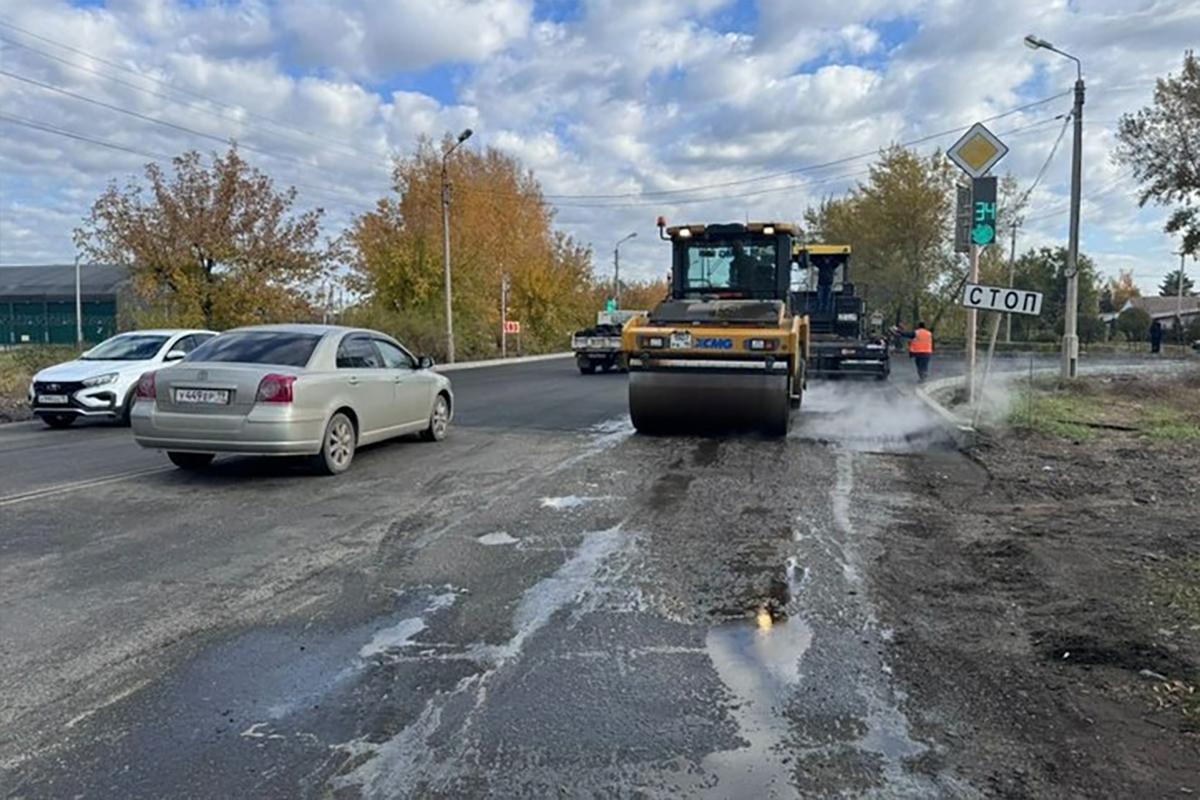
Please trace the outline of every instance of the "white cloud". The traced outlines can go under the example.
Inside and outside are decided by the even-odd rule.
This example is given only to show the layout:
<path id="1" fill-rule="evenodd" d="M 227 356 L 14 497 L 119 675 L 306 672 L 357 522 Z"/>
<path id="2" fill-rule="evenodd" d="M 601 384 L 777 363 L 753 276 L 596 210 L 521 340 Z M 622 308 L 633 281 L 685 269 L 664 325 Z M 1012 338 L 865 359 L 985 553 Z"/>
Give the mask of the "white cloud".
<path id="1" fill-rule="evenodd" d="M 1134 187 L 1110 157 L 1117 117 L 1149 101 L 1152 79 L 1177 68 L 1200 27 L 1200 7 L 1190 0 L 1147 2 L 1013 0 L 1001 10 L 982 0 L 815 0 L 758 0 L 756 22 L 731 31 L 720 24 L 738 10 L 732 0 L 581 0 L 552 19 L 536 19 L 533 0 L 330 0 L 194 2 L 179 0 L 112 0 L 104 7 L 77 8 L 64 1 L 0 0 L 0 16 L 23 28 L 135 71 L 134 75 L 3 27 L 0 34 L 92 71 L 5 44 L 4 69 L 218 138 L 236 137 L 250 160 L 301 191 L 301 200 L 329 208 L 330 229 L 388 189 L 388 154 L 409 151 L 417 138 L 473 127 L 471 146 L 497 145 L 534 169 L 548 195 L 618 195 L 591 199 L 559 198 L 558 224 L 597 249 L 597 270 L 607 272 L 613 241 L 634 229 L 642 235 L 622 247 L 622 273 L 645 277 L 663 273 L 665 252 L 654 237 L 653 220 L 660 212 L 674 219 L 799 218 L 806 205 L 859 179 L 870 159 L 702 192 L 624 197 L 732 181 L 877 151 L 881 147 L 961 125 L 1071 87 L 1075 74 L 1068 60 L 1021 47 L 1021 36 L 1033 31 L 1084 58 L 1088 88 L 1084 161 L 1084 246 L 1115 264 L 1135 260 L 1145 289 L 1170 267 L 1173 244 L 1159 232 L 1163 211 L 1137 208 Z M 70 230 L 106 182 L 138 171 L 147 158 L 0 122 L 0 262 L 70 259 Z M 220 149 L 220 143 L 0 77 L 2 112 L 147 152 L 173 154 L 189 148 Z M 1037 125 L 1070 107 L 1067 97 L 990 124 L 1014 148 L 1002 166 L 1027 183 L 1044 162 L 1060 123 Z M 1068 136 L 1034 198 L 1024 244 L 1064 242 L 1067 205 Z M 952 143 L 951 135 L 919 146 L 925 153 Z"/>

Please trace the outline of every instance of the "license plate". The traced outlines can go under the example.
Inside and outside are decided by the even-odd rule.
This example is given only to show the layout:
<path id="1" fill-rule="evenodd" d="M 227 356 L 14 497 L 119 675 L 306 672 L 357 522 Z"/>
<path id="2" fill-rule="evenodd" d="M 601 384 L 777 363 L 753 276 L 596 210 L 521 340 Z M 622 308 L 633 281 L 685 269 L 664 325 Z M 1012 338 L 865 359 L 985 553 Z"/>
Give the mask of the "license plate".
<path id="1" fill-rule="evenodd" d="M 686 332 L 677 332 L 671 334 L 670 341 L 670 349 L 686 349 L 692 347 L 692 338 L 690 333 Z"/>
<path id="2" fill-rule="evenodd" d="M 40 404 L 66 404 L 69 398 L 65 395 L 37 395 L 37 402 Z"/>
<path id="3" fill-rule="evenodd" d="M 229 403 L 229 390 L 224 390 L 181 388 L 174 390 L 174 400 L 176 404 L 207 405 L 224 405 Z"/>

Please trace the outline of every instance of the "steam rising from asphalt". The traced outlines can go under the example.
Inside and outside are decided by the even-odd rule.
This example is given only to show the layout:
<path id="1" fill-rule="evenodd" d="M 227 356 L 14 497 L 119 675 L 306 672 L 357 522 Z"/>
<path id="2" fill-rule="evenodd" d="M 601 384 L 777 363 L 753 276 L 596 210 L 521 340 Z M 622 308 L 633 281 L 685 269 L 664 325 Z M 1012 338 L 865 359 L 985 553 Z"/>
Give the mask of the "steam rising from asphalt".
<path id="1" fill-rule="evenodd" d="M 843 445 L 851 449 L 901 452 L 921 450 L 948 442 L 942 423 L 915 395 L 887 384 L 854 380 L 812 381 L 805 396 L 802 409 L 795 419 L 796 427 L 791 436 Z"/>

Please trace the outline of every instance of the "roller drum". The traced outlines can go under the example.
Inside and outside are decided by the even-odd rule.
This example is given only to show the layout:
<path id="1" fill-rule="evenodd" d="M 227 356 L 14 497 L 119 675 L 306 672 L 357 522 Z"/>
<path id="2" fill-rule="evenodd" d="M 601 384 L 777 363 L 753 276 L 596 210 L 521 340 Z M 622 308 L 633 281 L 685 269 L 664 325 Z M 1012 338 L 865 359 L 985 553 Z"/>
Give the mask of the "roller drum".
<path id="1" fill-rule="evenodd" d="M 681 433 L 702 435 L 735 431 L 757 431 L 773 436 L 784 436 L 788 431 L 792 409 L 789 394 L 789 378 L 787 374 L 732 374 L 725 372 L 704 373 L 699 371 L 663 371 L 633 371 L 629 378 L 629 404 L 632 423 L 639 432 L 649 434 Z"/>

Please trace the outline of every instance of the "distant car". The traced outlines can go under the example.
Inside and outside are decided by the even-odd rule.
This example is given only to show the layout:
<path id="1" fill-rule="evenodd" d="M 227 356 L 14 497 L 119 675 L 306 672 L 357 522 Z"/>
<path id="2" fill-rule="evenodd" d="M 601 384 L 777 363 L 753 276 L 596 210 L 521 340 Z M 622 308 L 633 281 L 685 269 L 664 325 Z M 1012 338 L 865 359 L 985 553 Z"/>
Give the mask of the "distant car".
<path id="1" fill-rule="evenodd" d="M 34 376 L 28 394 L 32 412 L 51 428 L 65 428 L 81 417 L 121 420 L 128 423 L 135 388 L 141 376 L 149 370 L 180 360 L 193 350 L 216 335 L 213 331 L 194 329 L 146 330 L 124 333 L 108 339 L 82 354 L 78 359 L 44 369 Z"/>
<path id="2" fill-rule="evenodd" d="M 194 470 L 208 466 L 218 452 L 268 456 L 309 456 L 320 473 L 339 474 L 349 467 L 359 446 L 417 432 L 430 442 L 444 439 L 455 406 L 449 379 L 433 371 L 431 358 L 414 356 L 396 340 L 375 331 L 323 325 L 271 325 L 228 330 L 198 348 L 179 364 L 145 374 L 138 386 L 131 418 L 136 442 L 143 447 L 165 450 L 170 460 L 180 468 Z"/>

